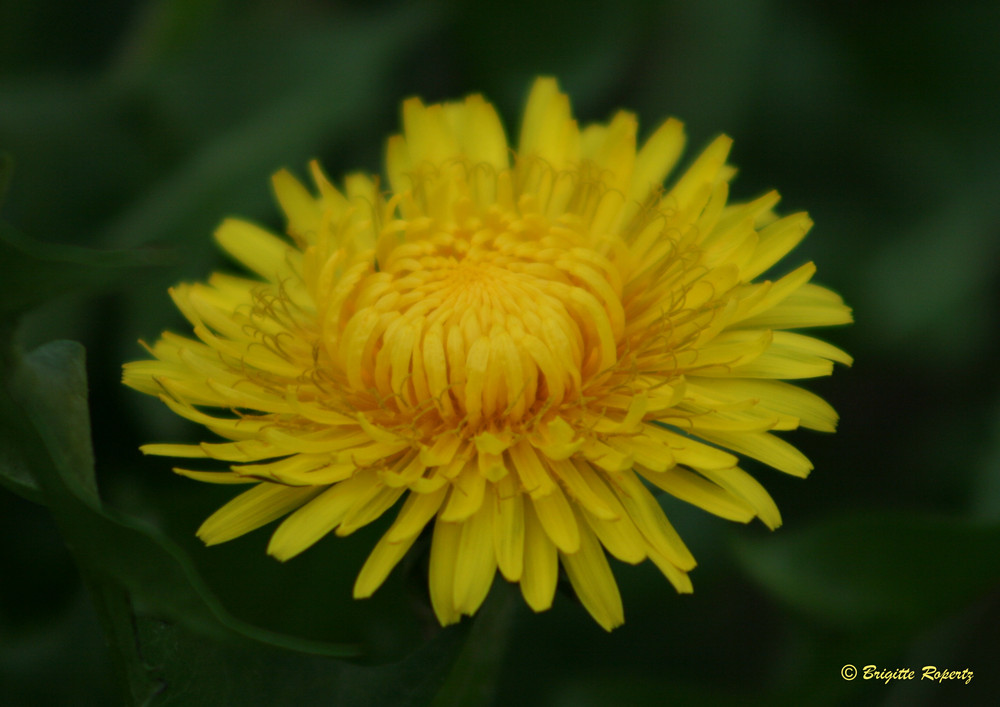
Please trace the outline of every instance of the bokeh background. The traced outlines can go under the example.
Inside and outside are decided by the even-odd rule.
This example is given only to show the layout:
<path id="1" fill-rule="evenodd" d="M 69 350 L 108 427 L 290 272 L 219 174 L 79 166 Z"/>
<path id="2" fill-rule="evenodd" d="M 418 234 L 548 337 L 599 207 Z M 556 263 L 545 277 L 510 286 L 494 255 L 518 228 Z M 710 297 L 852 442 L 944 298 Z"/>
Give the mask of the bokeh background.
<path id="1" fill-rule="evenodd" d="M 154 590 L 161 556 L 119 546 L 113 531 L 98 542 L 100 571 L 86 581 L 105 590 L 97 610 L 70 552 L 98 541 L 78 508 L 70 519 L 0 487 L 0 704 L 108 705 L 126 700 L 115 675 L 125 675 L 128 700 L 151 704 L 371 704 L 423 700 L 445 682 L 437 704 L 555 705 L 736 704 L 993 705 L 1000 696 L 1000 221 L 1000 5 L 994 2 L 697 2 L 492 0 L 462 3 L 176 0 L 0 3 L 0 146 L 16 163 L 2 210 L 4 314 L 26 309 L 15 339 L 27 351 L 54 339 L 79 340 L 86 350 L 93 446 L 103 513 L 177 550 L 202 580 L 194 593 L 215 598 L 228 620 L 308 641 L 361 645 L 360 667 L 248 639 L 221 638 Z M 784 266 L 816 260 L 818 281 L 840 292 L 855 310 L 857 324 L 820 334 L 855 355 L 856 364 L 808 386 L 832 402 L 843 418 L 835 436 L 799 431 L 790 437 L 816 464 L 806 482 L 750 464 L 783 509 L 784 528 L 733 525 L 665 498 L 668 514 L 699 560 L 693 596 L 677 596 L 652 566 L 615 566 L 626 609 L 626 626 L 606 635 L 565 592 L 550 612 L 534 616 L 500 581 L 477 623 L 438 633 L 427 622 L 419 553 L 369 602 L 352 602 L 349 587 L 380 528 L 324 542 L 285 566 L 265 556 L 266 532 L 206 550 L 192 533 L 232 492 L 175 477 L 168 461 L 142 457 L 135 448 L 144 441 L 197 441 L 202 432 L 119 384 L 121 362 L 144 356 L 136 341 L 185 327 L 166 295 L 167 285 L 232 267 L 217 254 L 209 234 L 224 216 L 236 214 L 282 229 L 267 177 L 283 165 L 304 176 L 308 159 L 319 156 L 332 177 L 356 169 L 378 173 L 386 136 L 397 129 L 399 100 L 414 94 L 433 102 L 481 91 L 497 104 L 512 136 L 533 76 L 557 75 L 582 121 L 603 120 L 621 106 L 635 111 L 648 132 L 670 114 L 686 122 L 689 160 L 720 131 L 733 136 L 737 199 L 779 188 L 784 213 L 808 209 L 817 225 Z M 844 681 L 843 665 L 974 670 L 972 683 Z M 106 592 L 120 572 L 135 572 L 145 556 L 150 566 L 116 611 Z M 17 446 L 6 431 L 0 461 L 13 465 Z"/>

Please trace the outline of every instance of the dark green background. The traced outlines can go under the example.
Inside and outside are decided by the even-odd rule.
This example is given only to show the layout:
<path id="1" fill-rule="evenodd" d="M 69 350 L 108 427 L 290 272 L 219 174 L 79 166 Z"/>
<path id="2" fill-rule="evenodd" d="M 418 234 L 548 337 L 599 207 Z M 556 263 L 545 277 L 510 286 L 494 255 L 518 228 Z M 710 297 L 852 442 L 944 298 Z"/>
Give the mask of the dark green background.
<path id="1" fill-rule="evenodd" d="M 29 351 L 54 339 L 76 339 L 86 348 L 93 446 L 102 506 L 71 480 L 40 482 L 39 505 L 0 489 L 0 705 L 103 705 L 123 700 L 114 672 L 128 677 L 126 694 L 150 704 L 392 704 L 431 696 L 461 650 L 438 704 L 609 705 L 634 704 L 995 704 L 1000 695 L 1000 317 L 1000 137 L 1000 6 L 993 2 L 589 2 L 369 3 L 108 0 L 74 3 L 0 3 L 0 146 L 16 163 L 3 206 L 0 318 L 22 314 L 15 350 Z M 808 209 L 817 226 L 783 266 L 816 260 L 819 281 L 840 292 L 855 310 L 857 324 L 821 334 L 855 355 L 855 366 L 808 385 L 831 401 L 843 417 L 836 436 L 800 431 L 789 436 L 817 466 L 806 482 L 748 464 L 777 500 L 786 524 L 777 532 L 731 524 L 667 499 L 663 504 L 700 563 L 693 596 L 677 596 L 652 566 L 615 566 L 626 609 L 626 626 L 606 635 L 566 593 L 547 614 L 534 615 L 500 583 L 474 626 L 436 632 L 427 620 L 420 554 L 367 603 L 349 599 L 350 585 L 380 528 L 322 543 L 285 566 L 265 556 L 266 532 L 207 550 L 192 535 L 200 521 L 233 492 L 172 476 L 169 462 L 137 453 L 144 441 L 196 441 L 202 432 L 119 384 L 121 362 L 144 356 L 136 341 L 185 327 L 166 295 L 167 285 L 225 267 L 209 236 L 222 217 L 235 213 L 281 229 L 267 177 L 283 165 L 304 176 L 307 159 L 319 156 L 332 177 L 354 169 L 379 172 L 385 136 L 397 129 L 399 100 L 413 94 L 437 101 L 480 91 L 496 103 L 512 136 L 532 78 L 541 73 L 558 76 L 581 121 L 604 120 L 620 106 L 635 110 L 647 132 L 669 114 L 685 121 L 689 137 L 688 160 L 719 131 L 735 138 L 736 199 L 779 188 L 784 212 Z M 84 406 L 69 403 L 76 350 L 61 346 L 19 364 L 17 354 L 3 354 L 9 391 L 0 455 L 8 476 L 56 473 L 63 436 L 85 431 Z M 883 683 L 839 677 L 844 664 L 974 670 L 972 684 Z M 307 654 L 308 640 L 322 653 L 348 642 L 364 652 L 360 664 Z M 96 611 L 60 531 L 67 535 L 102 609 Z M 182 559 L 164 570 L 169 553 L 160 538 L 172 538 Z"/>

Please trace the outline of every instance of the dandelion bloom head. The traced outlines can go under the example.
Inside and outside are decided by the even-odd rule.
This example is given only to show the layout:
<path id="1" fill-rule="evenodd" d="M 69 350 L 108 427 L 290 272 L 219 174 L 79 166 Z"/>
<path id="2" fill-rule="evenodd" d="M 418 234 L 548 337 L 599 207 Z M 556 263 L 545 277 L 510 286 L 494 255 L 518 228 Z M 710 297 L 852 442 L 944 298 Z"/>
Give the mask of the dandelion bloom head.
<path id="1" fill-rule="evenodd" d="M 683 150 L 682 125 L 668 119 L 638 148 L 636 118 L 620 111 L 609 122 L 579 128 L 554 80 L 542 78 L 530 92 L 516 149 L 509 144 L 494 108 L 478 95 L 440 106 L 404 101 L 402 133 L 387 142 L 387 184 L 353 173 L 337 189 L 313 162 L 314 192 L 283 170 L 272 181 L 287 222 L 287 240 L 242 220 L 223 221 L 215 238 L 254 278 L 215 273 L 205 283 L 183 284 L 170 291 L 197 338 L 166 333 L 149 349 L 154 359 L 126 364 L 124 381 L 224 439 L 197 445 L 151 444 L 146 453 L 228 462 L 229 471 L 176 470 L 196 480 L 250 486 L 206 520 L 198 534 L 208 544 L 224 542 L 281 518 L 267 551 L 286 561 L 331 532 L 344 537 L 396 508 L 394 521 L 375 546 L 354 584 L 355 597 L 371 596 L 426 527 L 432 529 L 429 572 L 430 601 L 442 625 L 476 612 L 499 571 L 537 612 L 551 606 L 561 565 L 586 610 L 607 630 L 623 622 L 623 606 L 606 554 L 631 564 L 650 559 L 680 592 L 688 592 L 695 560 L 669 522 L 653 492 L 663 491 L 726 519 L 781 524 L 771 496 L 739 464 L 739 454 L 796 476 L 806 476 L 811 462 L 774 432 L 802 427 L 833 431 L 837 415 L 825 401 L 785 380 L 823 376 L 851 358 L 835 347 L 793 329 L 848 323 L 852 316 L 838 295 L 810 281 L 816 268 L 809 262 L 773 280 L 758 280 L 801 240 L 812 224 L 805 213 L 776 217 L 774 191 L 748 202 L 728 203 L 730 138 L 720 136 L 669 187 L 662 184 Z"/>

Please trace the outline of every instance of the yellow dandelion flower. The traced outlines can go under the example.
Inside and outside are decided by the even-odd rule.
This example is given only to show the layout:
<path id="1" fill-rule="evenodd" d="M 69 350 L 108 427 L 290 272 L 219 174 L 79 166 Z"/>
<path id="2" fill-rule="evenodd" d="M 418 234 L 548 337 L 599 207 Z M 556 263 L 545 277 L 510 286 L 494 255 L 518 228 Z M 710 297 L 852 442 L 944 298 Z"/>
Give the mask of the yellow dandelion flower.
<path id="1" fill-rule="evenodd" d="M 285 516 L 271 537 L 268 553 L 287 561 L 329 533 L 346 536 L 398 506 L 395 519 L 360 570 L 353 592 L 358 599 L 373 594 L 427 526 L 432 526 L 428 589 L 442 626 L 478 611 L 498 570 L 537 612 L 551 606 L 561 563 L 582 604 L 605 630 L 623 623 L 623 606 L 606 554 L 631 564 L 651 559 L 679 592 L 689 592 L 694 559 L 656 501 L 655 488 L 729 520 L 780 525 L 779 511 L 765 489 L 739 466 L 739 454 L 800 477 L 812 469 L 808 458 L 773 432 L 803 427 L 832 432 L 838 416 L 821 398 L 784 381 L 829 375 L 834 362 L 851 363 L 844 351 L 793 329 L 848 323 L 852 316 L 838 295 L 810 281 L 816 268 L 810 262 L 776 279 L 755 281 L 798 243 L 812 226 L 808 215 L 775 216 L 776 192 L 742 203 L 728 203 L 730 138 L 718 137 L 670 188 L 661 186 L 684 147 L 682 124 L 668 119 L 638 148 L 636 118 L 623 110 L 606 123 L 579 128 L 554 79 L 541 78 L 530 92 L 515 152 L 493 107 L 478 95 L 443 105 L 403 102 L 403 131 L 387 144 L 387 189 L 374 177 L 352 173 L 338 190 L 313 162 L 314 194 L 285 170 L 273 176 L 274 190 L 288 221 L 288 241 L 246 221 L 226 219 L 215 233 L 219 244 L 257 277 L 213 273 L 206 283 L 181 284 L 170 295 L 192 325 L 196 339 L 165 332 L 150 350 L 155 359 L 126 364 L 123 381 L 226 440 L 192 445 L 150 444 L 144 453 L 230 462 L 229 471 L 176 470 L 199 481 L 252 485 L 207 519 L 197 533 L 208 544 L 222 543 Z"/>

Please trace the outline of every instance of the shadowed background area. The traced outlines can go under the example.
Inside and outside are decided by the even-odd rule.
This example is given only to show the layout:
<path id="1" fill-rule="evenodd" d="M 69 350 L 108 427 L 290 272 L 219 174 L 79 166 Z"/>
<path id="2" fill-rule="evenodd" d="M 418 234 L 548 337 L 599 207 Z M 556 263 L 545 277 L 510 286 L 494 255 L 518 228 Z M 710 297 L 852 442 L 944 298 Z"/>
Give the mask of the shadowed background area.
<path id="1" fill-rule="evenodd" d="M 15 163 L 2 206 L 1 315 L 24 313 L 15 340 L 26 351 L 58 338 L 80 341 L 86 350 L 93 449 L 103 510 L 149 537 L 170 539 L 203 582 L 187 592 L 215 597 L 231 619 L 306 641 L 358 644 L 370 664 L 403 666 L 380 674 L 379 683 L 409 685 L 421 673 L 446 682 L 437 704 L 609 705 L 678 704 L 989 704 L 1000 692 L 1000 552 L 1000 317 L 1000 144 L 995 125 L 1000 106 L 1000 6 L 989 2 L 942 4 L 755 1 L 685 3 L 500 0 L 472 3 L 362 3 L 106 0 L 77 5 L 45 1 L 0 5 L 0 147 Z M 661 502 L 699 562 L 692 596 L 678 596 L 653 567 L 614 564 L 626 610 L 626 625 L 607 635 L 562 591 L 552 611 L 535 616 L 499 581 L 475 626 L 438 631 L 427 621 L 420 552 L 368 602 L 350 600 L 352 580 L 385 523 L 346 539 L 328 538 L 285 566 L 266 556 L 264 530 L 217 548 L 202 548 L 193 531 L 233 492 L 173 476 L 169 460 L 141 457 L 137 445 L 149 441 L 197 442 L 204 431 L 119 384 L 121 362 L 145 356 L 137 341 L 188 328 L 165 293 L 170 284 L 236 268 L 220 256 L 210 236 L 224 216 L 239 215 L 283 231 L 268 179 L 281 166 L 305 177 L 307 160 L 318 156 L 331 178 L 355 169 L 379 173 L 386 137 L 399 128 L 399 100 L 412 94 L 437 102 L 480 91 L 497 105 L 511 138 L 533 77 L 556 75 L 582 123 L 606 119 L 619 107 L 635 111 L 646 135 L 669 115 L 685 121 L 689 145 L 683 166 L 720 131 L 734 137 L 735 200 L 779 189 L 781 214 L 807 209 L 817 225 L 783 264 L 783 272 L 814 259 L 819 282 L 841 293 L 855 311 L 856 325 L 818 333 L 855 356 L 855 366 L 805 386 L 827 398 L 842 416 L 836 435 L 799 431 L 788 436 L 816 465 L 806 482 L 748 463 L 783 511 L 782 529 L 733 525 L 669 498 Z M 247 639 L 220 639 L 192 618 L 180 634 L 170 629 L 182 603 L 142 590 L 161 573 L 160 544 L 139 551 L 75 506 L 33 503 L 0 489 L 0 703 L 100 705 L 121 701 L 115 674 L 125 674 L 132 700 L 152 704 L 322 704 L 333 687 L 345 703 L 394 704 L 424 700 L 437 686 L 381 697 L 342 664 Z M 80 545 L 107 537 L 87 580 L 93 589 L 128 565 L 132 617 L 94 606 L 59 529 L 82 533 Z M 889 683 L 840 677 L 844 664 L 916 669 L 918 680 Z M 924 665 L 976 672 L 972 684 L 919 681 Z M 22 445 L 10 425 L 0 437 L 0 460 L 14 476 Z M 107 648 L 101 629 L 117 624 Z"/>

